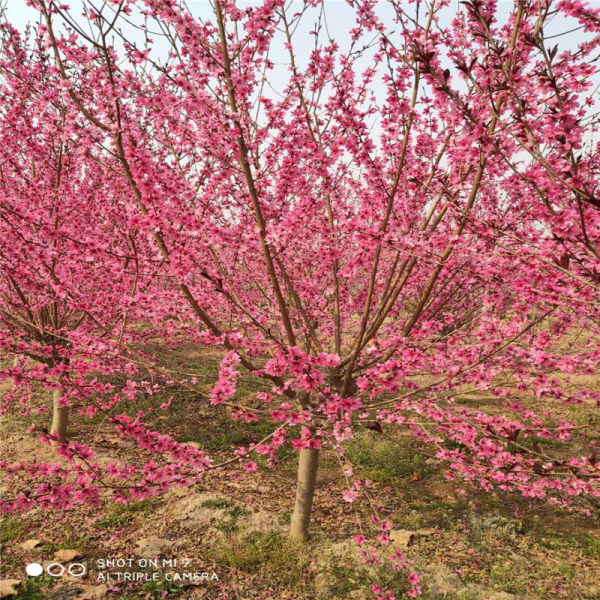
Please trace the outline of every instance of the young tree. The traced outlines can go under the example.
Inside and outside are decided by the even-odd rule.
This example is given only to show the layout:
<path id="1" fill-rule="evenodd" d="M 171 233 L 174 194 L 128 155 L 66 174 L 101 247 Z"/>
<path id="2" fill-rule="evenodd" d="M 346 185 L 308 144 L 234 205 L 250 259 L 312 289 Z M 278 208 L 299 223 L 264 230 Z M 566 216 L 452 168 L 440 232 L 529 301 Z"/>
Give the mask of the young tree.
<path id="1" fill-rule="evenodd" d="M 530 390 L 549 401 L 582 401 L 563 389 L 556 374 L 593 373 L 599 360 L 596 300 L 599 220 L 595 190 L 598 159 L 590 147 L 597 127 L 591 81 L 597 69 L 588 61 L 598 47 L 599 16 L 577 1 L 517 0 L 506 15 L 493 0 L 472 0 L 455 9 L 446 1 L 408 3 L 349 0 L 353 28 L 332 34 L 327 2 L 268 0 L 241 8 L 232 0 L 213 0 L 211 15 L 193 15 L 177 0 L 110 1 L 101 10 L 86 4 L 86 23 L 53 0 L 34 0 L 42 20 L 38 28 L 60 83 L 56 92 L 75 114 L 74 128 L 85 133 L 77 142 L 79 160 L 104 171 L 105 201 L 115 203 L 130 231 L 147 237 L 156 249 L 139 257 L 145 268 L 158 263 L 166 274 L 140 317 L 165 340 L 175 336 L 222 349 L 225 354 L 209 404 L 233 403 L 236 417 L 251 420 L 266 411 L 280 424 L 269 437 L 234 459 L 251 471 L 250 451 L 272 457 L 296 424 L 303 430 L 292 442 L 299 451 L 297 492 L 290 534 L 303 540 L 308 534 L 320 450 L 325 443 L 339 449 L 361 422 L 409 428 L 416 437 L 438 445 L 437 457 L 448 463 L 449 475 L 565 505 L 575 498 L 598 498 L 600 467 L 592 447 L 573 456 L 550 455 L 521 441 L 530 436 L 569 439 L 583 424 L 560 422 L 551 426 L 519 403 L 518 394 Z M 140 421 L 117 417 L 118 427 L 149 451 L 170 453 L 176 463 L 152 469 L 118 497 L 142 497 L 182 481 L 192 483 L 211 465 L 202 453 L 145 429 Z M 585 29 L 587 35 L 577 50 L 551 48 L 545 32 L 556 15 Z M 459 407 L 452 399 L 465 391 L 490 390 L 504 405 L 504 416 Z M 236 380 L 242 370 L 262 378 L 269 388 L 257 394 L 261 409 L 235 405 Z M 126 469 L 107 471 L 94 462 L 83 488 L 128 476 Z M 344 498 L 352 502 L 363 490 L 357 481 Z M 580 328 L 579 343 L 561 347 Z M 74 464 L 81 447 L 68 447 Z M 180 326 L 165 316 L 178 314 Z"/>
<path id="2" fill-rule="evenodd" d="M 75 126 L 78 111 L 51 91 L 61 83 L 38 40 L 30 47 L 15 29 L 6 24 L 2 28 L 4 53 L 2 67 L 0 149 L 0 346 L 6 354 L 15 358 L 13 368 L 0 370 L 0 380 L 11 379 L 16 383 L 13 391 L 3 396 L 3 411 L 15 401 L 27 412 L 32 408 L 26 401 L 39 385 L 53 392 L 52 419 L 49 430 L 53 439 L 66 441 L 70 402 L 83 406 L 101 390 L 89 382 L 88 374 L 96 372 L 112 373 L 124 367 L 118 356 L 130 309 L 127 304 L 138 287 L 146 285 L 145 276 L 137 271 L 132 257 L 136 250 L 136 233 L 123 226 L 113 205 L 118 198 L 114 184 L 107 185 L 106 171 L 81 155 L 81 138 L 88 134 Z M 48 406 L 42 405 L 39 410 L 45 412 Z"/>

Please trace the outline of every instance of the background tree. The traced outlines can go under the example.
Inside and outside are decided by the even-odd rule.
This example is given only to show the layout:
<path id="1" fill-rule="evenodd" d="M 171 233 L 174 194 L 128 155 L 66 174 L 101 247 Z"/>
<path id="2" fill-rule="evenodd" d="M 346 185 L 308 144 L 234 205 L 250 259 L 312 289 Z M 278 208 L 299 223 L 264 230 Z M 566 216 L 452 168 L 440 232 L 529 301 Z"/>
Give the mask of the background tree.
<path id="1" fill-rule="evenodd" d="M 24 410 L 31 410 L 26 400 L 40 386 L 53 391 L 51 435 L 64 441 L 67 436 L 69 403 L 73 401 L 84 409 L 100 390 L 90 383 L 88 374 L 99 371 L 108 374 L 124 368 L 118 356 L 132 307 L 129 303 L 139 287 L 145 285 L 144 276 L 137 271 L 135 259 L 136 245 L 135 232 L 122 228 L 113 204 L 119 199 L 114 186 L 107 187 L 105 170 L 81 155 L 81 138 L 87 135 L 73 122 L 79 111 L 60 99 L 60 82 L 38 40 L 29 45 L 30 33 L 24 38 L 6 23 L 3 28 L 2 103 L 0 138 L 0 176 L 1 346 L 8 356 L 15 357 L 13 367 L 0 371 L 0 379 L 14 379 L 15 389 L 3 397 L 4 411 L 14 402 Z"/>

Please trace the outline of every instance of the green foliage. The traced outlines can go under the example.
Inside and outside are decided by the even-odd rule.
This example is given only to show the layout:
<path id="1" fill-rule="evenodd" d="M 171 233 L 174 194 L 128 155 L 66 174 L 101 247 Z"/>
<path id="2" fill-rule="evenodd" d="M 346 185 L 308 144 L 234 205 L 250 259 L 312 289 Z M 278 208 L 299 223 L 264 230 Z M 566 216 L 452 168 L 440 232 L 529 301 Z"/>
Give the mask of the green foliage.
<path id="1" fill-rule="evenodd" d="M 238 530 L 238 523 L 237 521 L 239 517 L 249 514 L 249 511 L 245 510 L 238 506 L 234 506 L 233 508 L 226 513 L 226 518 L 216 522 L 215 524 L 215 528 L 225 533 L 232 533 Z M 223 506 L 213 507 L 216 508 L 223 508 Z M 204 507 L 207 504 L 203 504 Z"/>
<path id="2" fill-rule="evenodd" d="M 468 589 L 457 590 L 456 592 L 436 594 L 436 592 L 433 596 L 425 592 L 425 595 L 423 596 L 423 600 L 427 599 L 444 600 L 482 600 L 481 594 L 477 591 L 466 588 Z"/>
<path id="3" fill-rule="evenodd" d="M 119 511 L 111 511 L 111 514 L 109 514 L 104 518 L 97 522 L 97 526 L 104 529 L 108 529 L 125 527 L 131 523 L 134 515 Z"/>
<path id="4" fill-rule="evenodd" d="M 475 533 L 489 532 L 497 539 L 508 539 L 525 533 L 525 526 L 522 520 L 513 517 L 496 514 L 492 514 L 494 515 L 471 517 L 471 523 Z"/>
<path id="5" fill-rule="evenodd" d="M 376 583 L 393 592 L 397 598 L 406 598 L 405 593 L 410 589 L 405 571 L 395 569 L 388 559 L 384 559 L 378 566 L 367 566 L 359 555 L 351 555 L 334 553 L 328 559 L 321 576 L 327 585 L 327 598 L 353 598 L 352 592 L 367 590 L 371 584 Z"/>
<path id="6" fill-rule="evenodd" d="M 480 600 L 481 596 L 480 594 L 473 590 L 465 589 L 458 592 L 456 596 L 456 600 Z M 450 598 L 449 596 L 448 600 L 454 600 L 454 597 Z"/>
<path id="7" fill-rule="evenodd" d="M 596 559 L 600 559 L 600 538 L 587 534 L 580 534 L 576 536 L 575 535 L 575 539 L 582 549 L 587 556 Z"/>
<path id="8" fill-rule="evenodd" d="M 367 587 L 372 582 L 363 569 L 357 569 L 347 565 L 341 564 L 334 564 L 331 568 L 330 572 L 328 571 L 327 576 L 329 584 L 328 591 L 333 598 L 344 598 L 352 591 Z"/>
<path id="9" fill-rule="evenodd" d="M 234 506 L 228 513 L 231 518 L 236 519 L 241 516 L 245 516 L 251 513 L 249 511 L 238 506 Z"/>
<path id="10" fill-rule="evenodd" d="M 586 533 L 581 533 L 569 536 L 562 536 L 552 531 L 547 531 L 545 535 L 539 538 L 539 542 L 543 547 L 554 550 L 571 549 L 576 548 L 583 552 L 583 554 L 592 559 L 600 559 L 600 538 L 591 535 Z"/>
<path id="11" fill-rule="evenodd" d="M 490 570 L 490 579 L 496 587 L 508 593 L 518 593 L 526 591 L 526 583 L 529 578 L 529 567 L 526 561 L 513 561 L 504 559 L 493 564 Z"/>
<path id="12" fill-rule="evenodd" d="M 63 549 L 86 550 L 93 544 L 93 540 L 89 536 L 85 535 L 74 534 L 71 532 L 65 532 L 61 538 L 60 542 L 52 542 L 46 543 L 39 547 L 40 551 L 45 554 L 50 554 Z"/>
<path id="13" fill-rule="evenodd" d="M 366 434 L 353 438 L 345 447 L 346 456 L 353 464 L 364 468 L 366 477 L 374 481 L 392 484 L 397 483 L 403 478 L 417 476 L 421 479 L 433 475 L 434 469 L 425 462 L 426 457 L 422 453 L 413 440 L 402 439 L 397 442 L 386 439 L 377 439 L 377 434 L 370 435 Z"/>
<path id="14" fill-rule="evenodd" d="M 166 580 L 161 575 L 157 581 L 148 581 L 143 584 L 142 590 L 148 594 L 150 598 L 157 599 L 174 594 L 179 594 L 182 588 L 172 581 Z M 153 572 L 149 571 L 150 575 Z"/>
<path id="15" fill-rule="evenodd" d="M 409 514 L 402 517 L 398 519 L 398 525 L 406 529 L 412 530 L 413 529 L 418 529 L 423 526 L 423 515 L 419 512 L 415 510 L 411 510 Z"/>
<path id="16" fill-rule="evenodd" d="M 225 540 L 216 547 L 216 559 L 218 563 L 239 570 L 254 573 L 258 570 L 262 570 L 272 576 L 282 585 L 295 585 L 301 580 L 308 565 L 308 560 L 297 543 L 275 532 L 256 532 L 241 538 L 236 536 Z"/>
<path id="17" fill-rule="evenodd" d="M 196 428 L 192 431 L 185 431 L 178 439 L 182 442 L 196 442 L 201 449 L 211 451 L 227 451 L 233 446 L 247 445 L 254 443 L 267 436 L 276 426 L 273 422 L 266 420 L 249 423 L 233 421 L 226 415 L 222 415 L 222 418 L 214 419 L 208 428 Z"/>
<path id="18" fill-rule="evenodd" d="M 0 543 L 6 543 L 19 538 L 24 534 L 27 529 L 27 522 L 23 519 L 12 517 L 2 518 L 0 529 Z"/>
<path id="19" fill-rule="evenodd" d="M 54 578 L 47 575 L 43 575 L 34 579 L 28 579 L 19 587 L 17 595 L 10 597 L 15 600 L 43 600 L 49 597 L 48 594 L 48 590 L 55 582 Z"/>
<path id="20" fill-rule="evenodd" d="M 103 518 L 97 522 L 97 526 L 103 528 L 116 528 L 123 527 L 130 524 L 133 520 L 136 514 L 148 514 L 156 505 L 156 499 L 152 498 L 148 498 L 142 500 L 125 504 L 119 504 L 113 505 Z"/>
<path id="21" fill-rule="evenodd" d="M 576 575 L 575 568 L 571 565 L 563 561 L 559 561 L 556 565 L 556 571 L 567 580 L 572 580 Z"/>
<path id="22" fill-rule="evenodd" d="M 203 502 L 202 505 L 203 507 L 217 509 L 222 509 L 227 508 L 231 506 L 231 502 L 224 498 L 216 498 L 214 499 L 209 499 Z"/>

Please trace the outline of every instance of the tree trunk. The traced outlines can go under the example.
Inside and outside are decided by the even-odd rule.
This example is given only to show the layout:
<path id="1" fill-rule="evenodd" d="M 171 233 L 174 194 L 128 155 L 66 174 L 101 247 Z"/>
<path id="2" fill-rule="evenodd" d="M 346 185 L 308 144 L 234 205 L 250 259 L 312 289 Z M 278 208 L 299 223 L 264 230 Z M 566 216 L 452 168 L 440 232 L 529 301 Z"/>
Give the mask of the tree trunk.
<path id="1" fill-rule="evenodd" d="M 57 435 L 61 441 L 65 441 L 67 437 L 67 433 L 69 410 L 69 406 L 60 406 L 61 392 L 60 388 L 53 391 L 53 415 L 51 429 L 51 434 Z"/>
<path id="2" fill-rule="evenodd" d="M 297 488 L 295 505 L 291 520 L 290 531 L 290 537 L 303 541 L 307 539 L 317 475 L 319 454 L 319 450 L 310 448 L 302 448 L 299 453 L 299 457 L 297 477 Z"/>

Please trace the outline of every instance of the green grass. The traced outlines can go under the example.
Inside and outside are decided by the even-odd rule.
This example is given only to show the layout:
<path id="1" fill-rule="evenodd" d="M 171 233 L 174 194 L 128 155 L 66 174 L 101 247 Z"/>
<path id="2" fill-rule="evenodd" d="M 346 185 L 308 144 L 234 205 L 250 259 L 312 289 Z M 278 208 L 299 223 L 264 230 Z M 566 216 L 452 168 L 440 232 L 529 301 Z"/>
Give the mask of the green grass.
<path id="1" fill-rule="evenodd" d="M 55 582 L 55 578 L 45 575 L 43 575 L 34 579 L 27 579 L 18 589 L 18 593 L 14 596 L 10 596 L 11 600 L 43 600 L 50 597 L 48 594 L 48 590 Z"/>
<path id="2" fill-rule="evenodd" d="M 398 600 L 403 600 L 408 598 L 405 594 L 410 587 L 407 581 L 406 573 L 402 570 L 395 569 L 387 558 L 383 558 L 382 562 L 377 565 L 367 565 L 361 557 L 352 555 L 332 553 L 321 566 L 320 578 L 326 588 L 320 597 L 335 598 L 352 598 L 352 592 L 366 590 L 374 583 L 378 583 L 383 587 L 393 592 Z"/>
<path id="3" fill-rule="evenodd" d="M 502 591 L 513 594 L 524 592 L 527 590 L 526 583 L 530 575 L 528 562 L 524 561 L 516 561 L 501 559 L 491 566 L 490 573 L 490 579 L 494 587 Z"/>
<path id="4" fill-rule="evenodd" d="M 299 584 L 303 577 L 309 561 L 302 547 L 291 540 L 277 533 L 272 532 L 266 533 L 256 532 L 242 538 L 235 536 L 224 540 L 215 548 L 215 558 L 218 564 L 254 574 L 259 570 L 273 577 L 281 586 L 293 586 Z"/>
<path id="5" fill-rule="evenodd" d="M 70 532 L 65 532 L 60 542 L 48 542 L 38 547 L 42 554 L 50 554 L 59 550 L 70 549 L 84 551 L 92 547 L 94 542 L 90 537 L 85 535 L 81 536 Z"/>
<path id="6" fill-rule="evenodd" d="M 366 588 L 372 581 L 365 575 L 364 571 L 358 570 L 347 565 L 339 564 L 335 564 L 327 574 L 328 584 L 328 593 L 333 598 L 344 598 L 353 591 Z"/>
<path id="7" fill-rule="evenodd" d="M 172 581 L 165 580 L 161 573 L 159 577 L 157 581 L 148 581 L 143 584 L 142 590 L 147 593 L 149 598 L 158 599 L 173 594 L 179 594 L 182 588 Z M 153 572 L 149 570 L 148 575 L 152 574 Z"/>
<path id="8" fill-rule="evenodd" d="M 223 509 L 231 507 L 231 501 L 224 498 L 216 498 L 214 499 L 210 499 L 203 502 L 202 505 L 203 507 L 217 509 Z"/>
<path id="9" fill-rule="evenodd" d="M 403 438 L 397 443 L 391 440 L 378 438 L 378 433 L 357 436 L 347 443 L 345 450 L 346 456 L 354 465 L 362 467 L 367 478 L 377 482 L 392 484 L 400 484 L 402 479 L 410 477 L 417 477 L 421 479 L 431 476 L 435 471 L 433 467 L 425 462 L 426 458 L 413 440 Z"/>
<path id="10" fill-rule="evenodd" d="M 588 557 L 600 560 L 600 538 L 592 536 L 588 534 L 580 534 L 574 537 L 575 542 L 578 543 L 581 548 Z"/>
<path id="11" fill-rule="evenodd" d="M 238 524 L 238 517 L 250 514 L 249 511 L 238 506 L 235 506 L 226 513 L 226 518 L 220 520 L 215 523 L 215 528 L 220 531 L 229 534 L 237 531 L 239 527 Z M 223 507 L 215 507 L 219 509 Z"/>
<path id="12" fill-rule="evenodd" d="M 576 548 L 582 552 L 585 556 L 593 559 L 600 560 L 600 538 L 584 533 L 566 536 L 560 534 L 554 531 L 548 530 L 538 540 L 541 546 L 550 549 L 555 550 L 572 549 Z"/>
<path id="13" fill-rule="evenodd" d="M 234 447 L 256 443 L 271 433 L 278 426 L 270 420 L 260 420 L 256 422 L 248 423 L 233 420 L 225 414 L 211 416 L 210 427 L 194 427 L 182 432 L 178 437 L 179 442 L 196 442 L 201 449 L 211 451 L 226 451 Z"/>
<path id="14" fill-rule="evenodd" d="M 12 517 L 2 518 L 0 526 L 0 543 L 6 543 L 20 538 L 24 534 L 27 529 L 27 524 L 25 520 Z"/>
<path id="15" fill-rule="evenodd" d="M 149 498 L 126 504 L 118 504 L 112 505 L 103 518 L 96 523 L 97 527 L 104 528 L 117 528 L 129 525 L 133 520 L 137 514 L 147 514 L 155 507 L 157 502 L 155 498 Z"/>
<path id="16" fill-rule="evenodd" d="M 398 526 L 406 529 L 413 530 L 418 529 L 423 526 L 424 521 L 423 516 L 421 513 L 415 510 L 411 510 L 409 514 L 399 518 L 397 521 Z"/>

